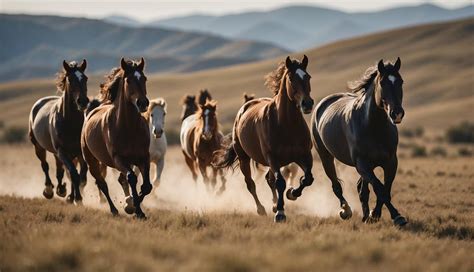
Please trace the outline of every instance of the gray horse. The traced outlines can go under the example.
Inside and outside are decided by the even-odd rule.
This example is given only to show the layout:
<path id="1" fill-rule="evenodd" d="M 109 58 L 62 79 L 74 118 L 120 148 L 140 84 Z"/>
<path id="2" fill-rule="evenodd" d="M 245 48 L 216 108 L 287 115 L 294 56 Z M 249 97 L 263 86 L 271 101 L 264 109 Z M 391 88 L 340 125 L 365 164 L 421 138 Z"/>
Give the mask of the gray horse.
<path id="1" fill-rule="evenodd" d="M 84 72 L 88 63 L 84 60 L 79 66 L 76 62 L 67 63 L 63 60 L 63 71 L 58 73 L 57 82 L 57 88 L 62 96 L 50 96 L 39 99 L 32 107 L 29 118 L 29 137 L 35 148 L 36 155 L 40 161 L 46 179 L 43 194 L 48 199 L 53 197 L 53 186 L 48 172 L 49 168 L 46 158 L 46 151 L 53 153 L 56 160 L 56 176 L 58 180 L 57 195 L 63 197 L 66 195 L 66 189 L 62 181 L 64 174 L 64 165 L 67 169 L 71 179 L 71 192 L 67 199 L 70 202 L 80 203 L 82 200 L 79 187 L 81 182 L 85 186 L 87 170 L 87 165 L 82 156 L 80 144 L 80 138 L 84 117 L 83 111 L 87 107 L 89 100 L 87 96 L 87 78 Z M 82 168 L 80 174 L 76 171 L 76 164 L 78 160 Z"/>
<path id="2" fill-rule="evenodd" d="M 342 189 L 334 165 L 334 158 L 349 166 L 355 167 L 360 176 L 357 186 L 363 212 L 363 222 L 375 222 L 379 220 L 383 203 L 387 207 L 395 225 L 400 226 L 407 224 L 407 220 L 398 212 L 391 202 L 391 187 L 396 174 L 398 162 L 397 156 L 398 134 L 396 124 L 400 123 L 405 114 L 402 105 L 403 88 L 402 90 L 403 80 L 399 72 L 401 64 L 400 57 L 394 64 L 385 63 L 381 59 L 377 65 L 368 68 L 360 80 L 350 83 L 348 87 L 351 92 L 334 94 L 326 97 L 317 105 L 312 116 L 312 137 L 326 173 L 331 180 L 334 193 L 339 198 L 341 207 L 341 217 L 346 220 L 349 216 L 342 216 L 351 210 L 343 195 Z M 377 197 L 376 207 L 369 213 L 369 194 L 368 183 L 371 184 Z M 384 171 L 384 184 L 377 178 L 373 170 L 377 167 L 382 167 Z"/>

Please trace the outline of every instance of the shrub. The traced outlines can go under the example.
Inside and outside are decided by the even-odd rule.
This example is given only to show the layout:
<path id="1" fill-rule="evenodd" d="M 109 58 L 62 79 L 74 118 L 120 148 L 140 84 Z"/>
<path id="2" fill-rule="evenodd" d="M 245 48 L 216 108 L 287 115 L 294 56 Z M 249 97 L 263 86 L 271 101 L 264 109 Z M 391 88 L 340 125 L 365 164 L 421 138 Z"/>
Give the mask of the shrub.
<path id="1" fill-rule="evenodd" d="M 459 156 L 465 157 L 469 157 L 473 155 L 473 152 L 469 149 L 465 147 L 462 147 L 458 149 L 458 152 Z"/>
<path id="2" fill-rule="evenodd" d="M 17 143 L 24 142 L 26 139 L 26 129 L 22 127 L 9 127 L 5 129 L 1 138 L 1 142 L 4 143 Z"/>
<path id="3" fill-rule="evenodd" d="M 427 156 L 427 152 L 425 146 L 418 145 L 414 145 L 412 148 L 411 153 L 412 157 L 425 157 Z"/>
<path id="4" fill-rule="evenodd" d="M 431 155 L 434 156 L 446 157 L 447 156 L 447 152 L 445 148 L 441 146 L 437 146 L 439 147 L 434 147 L 431 151 Z"/>
<path id="5" fill-rule="evenodd" d="M 424 134 L 424 128 L 420 126 L 419 126 L 412 129 L 405 128 L 400 131 L 401 136 L 403 136 L 409 138 L 418 137 L 422 137 Z"/>
<path id="6" fill-rule="evenodd" d="M 471 123 L 466 121 L 452 127 L 447 130 L 446 135 L 447 140 L 451 143 L 474 143 L 474 123 Z"/>

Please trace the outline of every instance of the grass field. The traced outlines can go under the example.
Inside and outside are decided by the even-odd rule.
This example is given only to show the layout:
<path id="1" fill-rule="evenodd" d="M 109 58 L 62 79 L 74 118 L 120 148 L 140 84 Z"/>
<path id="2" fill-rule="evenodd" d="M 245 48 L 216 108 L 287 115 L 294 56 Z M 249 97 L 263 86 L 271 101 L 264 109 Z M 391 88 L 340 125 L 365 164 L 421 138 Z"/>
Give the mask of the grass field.
<path id="1" fill-rule="evenodd" d="M 286 203 L 288 223 L 275 225 L 271 213 L 271 195 L 263 179 L 257 180 L 257 191 L 269 214 L 266 218 L 257 216 L 252 196 L 247 192 L 240 174 L 235 174 L 230 178 L 226 192 L 220 198 L 207 193 L 200 182 L 195 186 L 184 166 L 179 150 L 173 147 L 168 155 L 162 184 L 154 195 L 145 200 L 145 211 L 150 219 L 146 221 L 138 221 L 122 212 L 117 218 L 110 216 L 107 206 L 98 204 L 97 190 L 90 177 L 85 190 L 84 208 L 67 204 L 63 199 L 46 200 L 41 196 L 43 179 L 39 164 L 34 157 L 32 146 L 26 145 L 14 146 L 0 146 L 0 168 L 0 271 L 92 271 L 103 270 L 128 271 L 136 269 L 162 271 L 328 271 L 471 271 L 474 267 L 473 255 L 474 245 L 474 179 L 473 158 L 461 158 L 451 154 L 448 158 L 401 158 L 399 172 L 394 184 L 393 201 L 410 222 L 404 229 L 393 227 L 385 208 L 381 222 L 371 225 L 362 224 L 359 212 L 360 207 L 355 188 L 356 172 L 338 164 L 338 170 L 343 180 L 345 193 L 351 206 L 356 212 L 350 221 L 341 221 L 337 215 L 338 204 L 318 161 L 313 169 L 316 181 L 296 202 Z M 108 180 L 116 206 L 120 206 L 123 196 L 115 179 L 116 173 L 109 171 Z M 54 175 L 54 166 L 49 171 Z"/>

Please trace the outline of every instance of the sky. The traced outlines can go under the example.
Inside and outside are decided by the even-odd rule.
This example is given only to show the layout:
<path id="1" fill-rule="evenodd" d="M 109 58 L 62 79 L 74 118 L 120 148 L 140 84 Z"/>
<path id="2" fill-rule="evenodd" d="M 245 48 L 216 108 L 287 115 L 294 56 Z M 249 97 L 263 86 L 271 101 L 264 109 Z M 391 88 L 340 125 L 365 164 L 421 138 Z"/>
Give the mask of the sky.
<path id="1" fill-rule="evenodd" d="M 341 10 L 349 12 L 374 11 L 404 5 L 417 5 L 425 3 L 431 3 L 439 5 L 446 8 L 455 8 L 467 5 L 472 4 L 472 0 L 367 0 L 363 1 L 351 0 L 310 0 L 302 1 L 280 0 L 252 0 L 241 1 L 223 0 L 219 1 L 215 0 L 205 1 L 177 0 L 160 1 L 144 0 L 131 1 L 117 0 L 79 0 L 0 0 L 0 13 L 9 13 L 46 14 L 80 17 L 97 18 L 101 18 L 110 15 L 124 15 L 138 20 L 144 22 L 153 20 L 198 13 L 205 14 L 219 15 L 247 11 L 258 11 L 267 10 L 289 5 L 298 4 L 305 4 L 314 5 Z"/>

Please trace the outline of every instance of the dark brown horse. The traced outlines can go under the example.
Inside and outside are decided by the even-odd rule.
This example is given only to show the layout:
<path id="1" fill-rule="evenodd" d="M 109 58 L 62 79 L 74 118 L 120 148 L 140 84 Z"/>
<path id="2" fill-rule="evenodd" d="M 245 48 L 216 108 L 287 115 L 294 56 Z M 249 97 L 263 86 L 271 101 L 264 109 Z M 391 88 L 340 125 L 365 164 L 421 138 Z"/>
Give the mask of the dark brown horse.
<path id="1" fill-rule="evenodd" d="M 314 103 L 310 95 L 310 76 L 307 72 L 308 59 L 305 55 L 301 62 L 287 58 L 274 72 L 267 76 L 266 84 L 274 93 L 273 98 L 265 98 L 255 99 L 243 105 L 238 112 L 234 124 L 232 142 L 214 154 L 215 158 L 214 164 L 221 168 L 230 168 L 238 160 L 248 188 L 256 203 L 258 215 L 266 215 L 265 210 L 257 197 L 255 184 L 251 176 L 250 160 L 253 160 L 262 165 L 271 167 L 266 176 L 268 184 L 278 193 L 276 206 L 274 206 L 275 216 L 275 221 L 280 222 L 286 220 L 284 209 L 284 194 L 286 187 L 286 182 L 281 172 L 280 168 L 293 162 L 297 163 L 305 172 L 297 189 L 288 189 L 287 198 L 294 200 L 301 195 L 303 188 L 312 184 L 313 178 L 311 171 L 313 162 L 311 151 L 312 144 L 309 129 L 304 119 L 303 115 L 311 112 Z"/>
<path id="2" fill-rule="evenodd" d="M 182 122 L 185 119 L 189 116 L 194 114 L 198 109 L 198 107 L 196 101 L 196 97 L 193 95 L 186 95 L 182 98 L 181 103 L 183 107 L 181 118 Z"/>
<path id="3" fill-rule="evenodd" d="M 187 165 L 190 169 L 194 180 L 197 180 L 197 172 L 196 165 L 199 169 L 207 189 L 214 188 L 217 182 L 218 171 L 221 177 L 222 185 L 217 193 L 220 194 L 225 190 L 226 180 L 223 175 L 223 171 L 216 168 L 211 165 L 213 153 L 220 148 L 223 140 L 223 135 L 219 129 L 216 111 L 217 101 L 207 101 L 205 105 L 200 105 L 198 110 L 195 114 L 188 117 L 183 121 L 181 128 L 180 136 L 182 151 Z M 209 180 L 207 168 L 211 166 L 212 174 L 211 179 Z"/>
<path id="4" fill-rule="evenodd" d="M 101 85 L 102 103 L 88 114 L 85 121 L 81 139 L 81 143 L 84 157 L 89 165 L 91 174 L 96 180 L 97 186 L 106 197 L 112 214 L 116 215 L 118 212 L 110 197 L 107 184 L 104 179 L 106 167 L 111 167 L 117 169 L 128 183 L 121 185 L 128 190 L 128 184 L 131 188 L 135 213 L 137 218 L 145 218 L 145 215 L 139 206 L 146 195 L 150 193 L 152 188 L 149 175 L 150 163 L 149 147 L 150 143 L 150 136 L 148 123 L 140 113 L 147 111 L 149 101 L 146 95 L 146 78 L 143 72 L 145 63 L 143 57 L 140 62 L 126 61 L 122 58 L 120 62 L 121 67 L 113 69 L 106 82 Z M 143 177 L 143 184 L 139 195 L 137 191 L 137 178 L 132 167 L 137 165 Z M 126 206 L 126 211 L 130 213 L 130 207 Z"/>
<path id="5" fill-rule="evenodd" d="M 80 145 L 80 139 L 81 131 L 84 119 L 84 110 L 87 106 L 89 100 L 87 96 L 87 77 L 84 73 L 87 65 L 86 59 L 79 65 L 75 62 L 68 63 L 63 60 L 63 71 L 57 74 L 57 91 L 63 94 L 60 96 L 51 96 L 40 99 L 33 106 L 29 116 L 29 137 L 35 148 L 36 155 L 41 162 L 41 165 L 46 178 L 43 194 L 48 199 L 53 197 L 53 186 L 48 172 L 49 168 L 46 158 L 46 151 L 53 153 L 56 161 L 56 175 L 58 182 L 56 194 L 62 197 L 66 196 L 66 188 L 62 181 L 64 174 L 64 166 L 68 170 L 71 180 L 71 192 L 67 199 L 71 203 L 75 201 L 79 205 L 82 200 L 80 189 L 80 185 L 86 185 L 87 166 L 82 157 Z M 81 166 L 80 174 L 76 171 L 76 160 L 78 160 Z"/>
<path id="6" fill-rule="evenodd" d="M 204 90 L 200 90 L 198 98 L 198 104 L 202 106 L 204 106 L 205 105 L 207 101 L 211 101 L 212 99 L 212 97 L 210 93 L 207 89 L 202 89 Z"/>
<path id="7" fill-rule="evenodd" d="M 400 123 L 405 114 L 402 105 L 403 88 L 402 90 L 403 79 L 399 73 L 401 62 L 399 58 L 394 64 L 386 63 L 382 60 L 375 66 L 368 68 L 361 79 L 349 85 L 350 93 L 333 94 L 323 99 L 316 107 L 312 116 L 312 131 L 313 139 L 322 162 L 325 171 L 332 183 L 334 193 L 339 199 L 342 207 L 348 205 L 344 198 L 334 165 L 334 157 L 346 165 L 355 167 L 360 176 L 358 183 L 359 196 L 362 206 L 364 222 L 372 222 L 380 220 L 382 205 L 385 204 L 395 225 L 402 226 L 408 222 L 395 208 L 391 202 L 391 187 L 396 174 L 398 162 L 397 156 L 398 134 L 396 124 Z M 367 184 L 371 184 L 377 197 L 376 207 L 369 213 L 369 189 Z M 377 178 L 373 170 L 377 167 L 382 167 L 384 171 L 384 184 Z"/>

